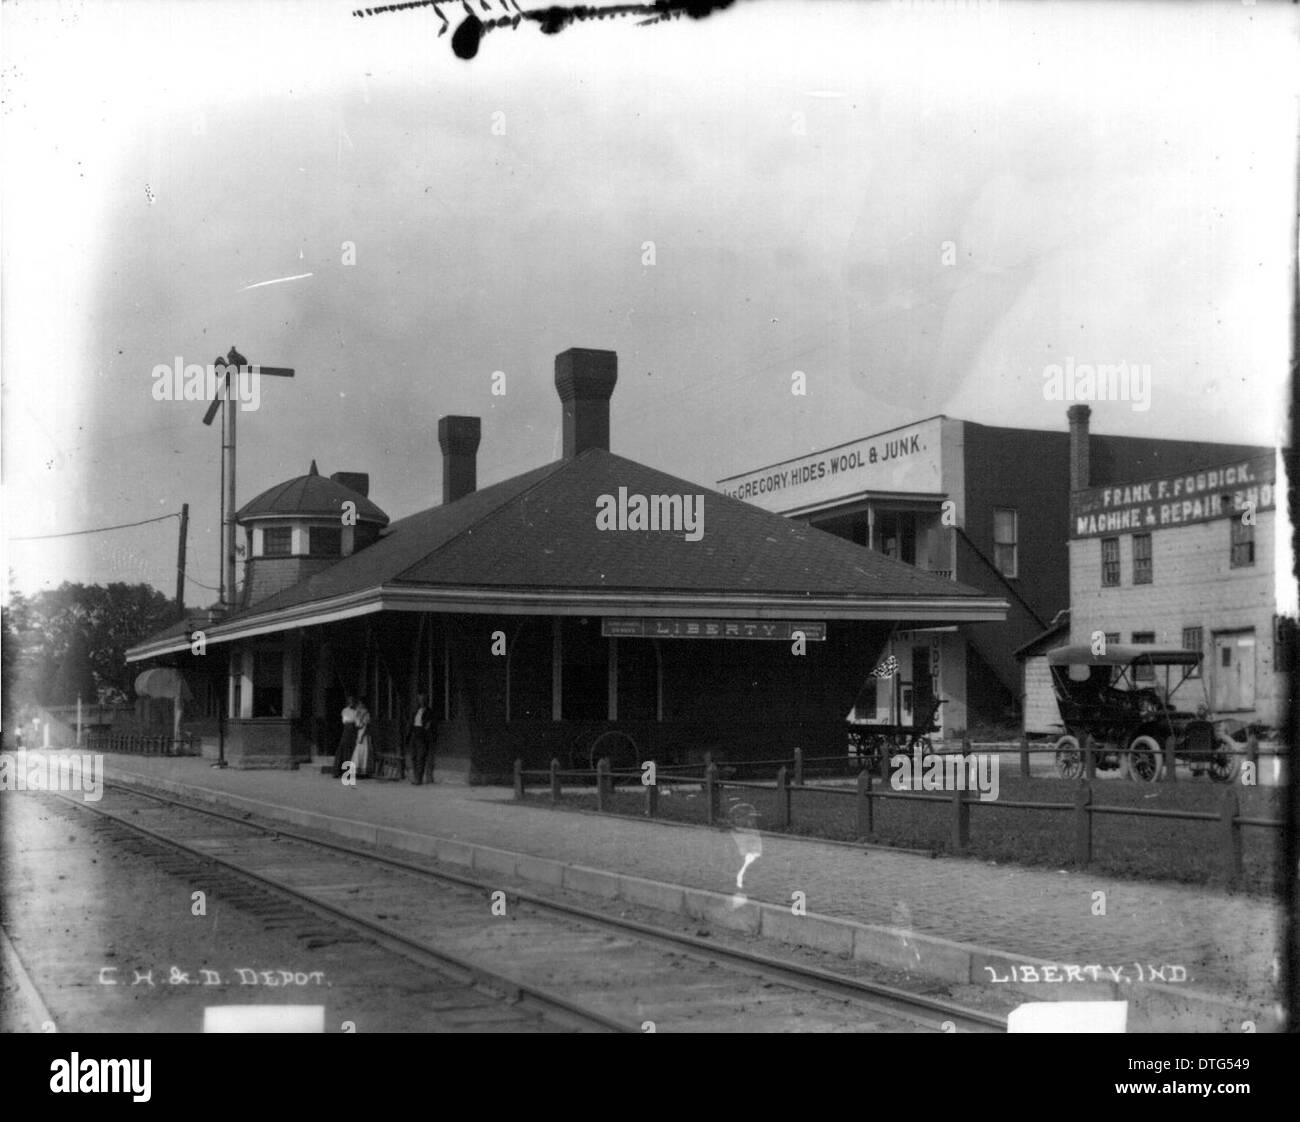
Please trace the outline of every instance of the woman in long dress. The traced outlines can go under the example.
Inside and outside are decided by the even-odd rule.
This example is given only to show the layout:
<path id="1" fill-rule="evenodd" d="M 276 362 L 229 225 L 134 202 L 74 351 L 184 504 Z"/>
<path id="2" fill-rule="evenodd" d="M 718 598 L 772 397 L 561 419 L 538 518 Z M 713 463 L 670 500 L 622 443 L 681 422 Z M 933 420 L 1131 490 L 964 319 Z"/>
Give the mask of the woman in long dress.
<path id="1" fill-rule="evenodd" d="M 352 756 L 354 778 L 366 778 L 371 776 L 371 741 L 369 729 L 370 715 L 364 698 L 358 701 L 356 716 L 356 744 Z"/>

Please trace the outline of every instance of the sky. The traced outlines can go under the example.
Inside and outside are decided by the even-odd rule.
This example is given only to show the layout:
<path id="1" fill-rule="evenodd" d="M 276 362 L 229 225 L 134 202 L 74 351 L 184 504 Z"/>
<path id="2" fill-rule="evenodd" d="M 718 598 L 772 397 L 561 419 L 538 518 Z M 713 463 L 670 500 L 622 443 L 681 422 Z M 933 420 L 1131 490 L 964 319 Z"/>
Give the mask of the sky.
<path id="1" fill-rule="evenodd" d="M 559 458 L 560 410 L 553 383 L 553 356 L 572 346 L 616 350 L 620 369 L 612 410 L 611 450 L 701 484 L 940 413 L 990 424 L 1065 430 L 1065 404 L 1043 394 L 1049 365 L 1124 362 L 1150 371 L 1151 403 L 1093 403 L 1093 432 L 1267 444 L 1283 442 L 1295 240 L 1297 11 L 1271 3 L 744 2 L 707 19 L 638 27 L 630 18 L 576 24 L 552 36 L 529 24 L 488 34 L 473 61 L 457 59 L 432 7 L 356 19 L 348 2 L 8 3 L 1 8 L 4 151 L 0 267 L 4 522 L 9 539 L 116 525 L 190 510 L 188 604 L 212 603 L 218 578 L 220 438 L 198 401 L 155 401 L 155 365 L 208 362 L 234 345 L 253 362 L 296 369 L 294 379 L 262 379 L 259 408 L 239 414 L 238 503 L 309 468 L 370 472 L 372 498 L 395 519 L 441 501 L 440 415 L 481 415 L 480 487 Z M 26 593 L 63 582 L 144 581 L 174 593 L 177 521 L 106 533 L 7 543 L 6 568 Z M 454 28 L 465 10 L 443 4 Z"/>

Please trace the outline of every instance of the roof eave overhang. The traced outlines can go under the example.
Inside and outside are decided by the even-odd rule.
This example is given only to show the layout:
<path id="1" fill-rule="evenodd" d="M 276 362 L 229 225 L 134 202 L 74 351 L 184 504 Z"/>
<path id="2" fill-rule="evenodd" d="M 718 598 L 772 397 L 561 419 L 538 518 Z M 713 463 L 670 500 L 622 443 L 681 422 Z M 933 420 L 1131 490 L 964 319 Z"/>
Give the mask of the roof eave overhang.
<path id="1" fill-rule="evenodd" d="M 236 515 L 235 521 L 241 524 L 262 521 L 290 521 L 308 519 L 317 519 L 337 522 L 340 516 L 338 510 L 303 510 L 288 512 L 277 512 L 265 511 L 248 514 L 241 512 Z M 356 521 L 386 526 L 391 522 L 388 516 L 378 517 L 357 511 Z"/>
<path id="2" fill-rule="evenodd" d="M 451 588 L 412 588 L 389 585 L 213 626 L 203 632 L 208 645 L 326 624 L 384 611 L 439 612 L 462 614 L 577 615 L 660 617 L 706 614 L 715 618 L 882 621 L 909 621 L 951 624 L 1005 621 L 1010 603 L 994 597 L 841 597 L 732 593 L 634 592 L 595 590 L 507 590 Z M 173 637 L 155 644 L 143 644 L 126 652 L 128 663 L 190 650 L 188 637 Z"/>

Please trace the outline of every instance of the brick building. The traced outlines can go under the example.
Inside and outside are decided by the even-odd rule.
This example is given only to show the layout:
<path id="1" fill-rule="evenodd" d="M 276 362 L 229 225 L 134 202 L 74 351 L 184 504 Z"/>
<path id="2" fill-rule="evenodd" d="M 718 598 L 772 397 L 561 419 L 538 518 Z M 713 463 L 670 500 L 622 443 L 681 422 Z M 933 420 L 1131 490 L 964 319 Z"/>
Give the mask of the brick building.
<path id="1" fill-rule="evenodd" d="M 1148 478 L 1206 464 L 1204 444 L 1093 434 L 1072 427 L 1070 432 L 1005 428 L 939 416 L 720 480 L 722 492 L 840 536 L 896 559 L 1005 599 L 1010 605 L 1005 622 L 895 630 L 885 650 L 899 661 L 898 676 L 873 681 L 857 699 L 856 714 L 867 721 L 908 723 L 937 696 L 947 700 L 938 714 L 945 734 L 981 724 L 1008 724 L 1023 717 L 1023 671 L 1016 652 L 1037 639 L 1070 604 L 1071 473 L 1086 459 L 1097 483 Z M 1217 458 L 1250 457 L 1268 452 L 1260 447 L 1220 445 Z"/>

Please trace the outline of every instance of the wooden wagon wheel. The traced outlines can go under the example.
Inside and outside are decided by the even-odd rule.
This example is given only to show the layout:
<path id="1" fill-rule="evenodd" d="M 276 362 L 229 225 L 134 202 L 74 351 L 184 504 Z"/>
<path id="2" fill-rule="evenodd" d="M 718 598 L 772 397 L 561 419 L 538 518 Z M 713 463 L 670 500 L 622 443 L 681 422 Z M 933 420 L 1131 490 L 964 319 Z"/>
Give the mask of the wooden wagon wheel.
<path id="1" fill-rule="evenodd" d="M 636 769 L 640 766 L 639 748 L 634 738 L 629 734 L 621 730 L 614 729 L 602 732 L 594 738 L 587 753 L 588 765 L 594 770 L 601 758 L 609 757 L 611 769 L 617 770 Z"/>

